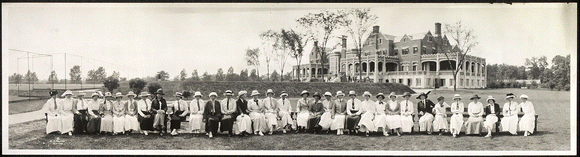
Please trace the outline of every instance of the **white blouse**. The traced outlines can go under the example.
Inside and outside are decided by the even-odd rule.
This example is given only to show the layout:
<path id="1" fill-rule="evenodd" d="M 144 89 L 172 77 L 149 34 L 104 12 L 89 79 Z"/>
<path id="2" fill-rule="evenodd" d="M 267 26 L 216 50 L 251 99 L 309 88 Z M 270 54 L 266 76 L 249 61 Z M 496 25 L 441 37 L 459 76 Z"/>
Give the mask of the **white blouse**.
<path id="1" fill-rule="evenodd" d="M 455 114 L 463 114 L 464 110 L 464 104 L 460 101 L 454 101 L 451 106 L 451 112 Z"/>
<path id="2" fill-rule="evenodd" d="M 535 110 L 533 104 L 529 101 L 524 102 L 520 103 L 521 108 L 524 113 L 524 114 L 529 115 L 527 114 L 531 115 L 535 115 Z"/>
<path id="3" fill-rule="evenodd" d="M 475 102 L 470 102 L 468 106 L 468 112 L 470 116 L 477 116 L 481 117 L 483 114 L 483 106 L 481 102 L 473 103 Z"/>
<path id="4" fill-rule="evenodd" d="M 509 116 L 517 115 L 519 112 L 519 106 L 517 102 L 513 101 L 511 102 L 507 102 L 504 104 L 503 111 L 504 117 Z"/>
<path id="5" fill-rule="evenodd" d="M 363 112 L 362 108 L 361 110 L 362 104 L 362 102 L 358 99 L 354 98 L 356 99 L 349 99 L 347 102 L 347 110 L 346 108 L 347 114 L 351 115 L 349 114 L 359 114 Z M 354 113 L 352 113 L 351 110 L 354 111 L 358 111 Z M 353 103 L 354 101 L 354 105 L 353 107 Z"/>
<path id="6" fill-rule="evenodd" d="M 413 107 L 413 103 L 411 101 L 407 100 L 404 100 L 400 102 L 401 115 L 402 114 L 409 114 L 409 115 L 413 113 L 414 111 Z"/>
<path id="7" fill-rule="evenodd" d="M 201 99 L 193 99 L 190 104 L 190 110 L 191 108 L 190 113 L 193 114 L 203 114 L 205 105 L 205 101 Z"/>
<path id="8" fill-rule="evenodd" d="M 292 107 L 290 105 L 290 101 L 287 99 L 284 100 L 280 99 L 278 101 L 278 107 L 280 111 L 286 111 L 290 113 L 291 111 L 292 113 Z"/>

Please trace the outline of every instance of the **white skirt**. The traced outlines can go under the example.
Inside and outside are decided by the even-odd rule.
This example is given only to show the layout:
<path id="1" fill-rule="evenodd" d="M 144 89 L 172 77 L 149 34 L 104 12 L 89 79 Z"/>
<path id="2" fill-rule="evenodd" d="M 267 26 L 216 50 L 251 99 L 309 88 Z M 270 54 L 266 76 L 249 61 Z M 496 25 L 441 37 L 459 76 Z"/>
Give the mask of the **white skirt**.
<path id="1" fill-rule="evenodd" d="M 48 120 L 46 128 L 46 133 L 48 134 L 54 132 L 60 131 L 62 126 L 61 125 L 61 120 L 59 116 L 49 115 L 47 115 L 47 120 Z"/>
<path id="2" fill-rule="evenodd" d="M 300 112 L 297 116 L 297 124 L 298 126 L 307 127 L 307 125 L 309 117 L 309 113 L 307 112 Z"/>
<path id="3" fill-rule="evenodd" d="M 274 113 L 265 113 L 266 121 L 267 122 L 267 126 L 270 126 L 268 127 L 278 125 L 277 122 L 277 115 Z"/>
<path id="4" fill-rule="evenodd" d="M 252 121 L 250 117 L 251 116 L 246 115 L 241 115 L 237 116 L 234 126 L 234 130 L 235 134 L 239 134 L 243 132 L 252 133 Z"/>
<path id="5" fill-rule="evenodd" d="M 525 114 L 521 119 L 519 122 L 519 127 L 521 131 L 530 131 L 528 132 L 533 133 L 535 125 L 535 115 L 527 114 Z"/>
<path id="6" fill-rule="evenodd" d="M 330 127 L 331 130 L 344 129 L 344 128 L 346 117 L 344 114 L 335 114 L 335 116 Z"/>
<path id="7" fill-rule="evenodd" d="M 386 115 L 386 124 L 389 130 L 390 129 L 395 129 L 400 128 L 402 127 L 401 116 L 399 115 Z"/>
<path id="8" fill-rule="evenodd" d="M 412 127 L 414 126 L 413 117 L 412 115 L 404 116 L 406 115 L 401 115 L 401 131 L 404 132 L 412 132 Z"/>
<path id="9" fill-rule="evenodd" d="M 202 126 L 204 126 L 203 119 L 203 115 L 201 114 L 190 114 L 189 124 L 190 128 L 188 128 L 192 131 L 202 131 Z"/>
<path id="10" fill-rule="evenodd" d="M 113 132 L 116 133 L 120 133 L 125 131 L 124 125 L 125 127 L 124 121 L 125 123 L 125 117 L 123 116 L 113 116 Z"/>
<path id="11" fill-rule="evenodd" d="M 439 130 L 444 129 L 448 129 L 448 125 L 447 121 L 445 117 L 441 115 L 435 115 L 435 117 L 433 123 L 433 128 L 435 132 L 439 132 Z"/>
<path id="12" fill-rule="evenodd" d="M 100 131 L 103 132 L 113 132 L 113 117 L 110 115 L 105 115 L 102 119 L 101 117 Z"/>
<path id="13" fill-rule="evenodd" d="M 266 120 L 264 114 L 263 114 L 256 112 L 251 112 L 249 115 L 253 123 L 253 128 L 254 132 L 259 131 L 264 132 L 269 129 L 267 125 L 266 124 Z"/>
<path id="14" fill-rule="evenodd" d="M 518 121 L 518 116 L 516 115 L 508 117 L 503 117 L 501 120 L 502 131 L 507 131 L 511 133 L 511 134 L 515 134 L 517 133 Z"/>
<path id="15" fill-rule="evenodd" d="M 461 131 L 461 130 L 463 126 L 464 121 L 463 120 L 463 115 L 461 114 L 453 114 L 450 119 L 450 129 L 451 131 L 455 130 L 457 131 Z"/>
<path id="16" fill-rule="evenodd" d="M 484 128 L 488 129 L 490 128 L 494 128 L 496 123 L 497 123 L 498 119 L 498 117 L 494 114 L 489 114 L 491 115 L 487 115 L 485 119 L 484 126 Z"/>
<path id="17" fill-rule="evenodd" d="M 321 127 L 322 125 L 322 129 L 330 129 L 331 123 L 332 125 L 332 120 L 333 120 L 330 112 L 324 112 L 321 116 L 320 122 L 318 123 Z"/>
<path id="18" fill-rule="evenodd" d="M 279 117 L 281 117 L 282 124 L 282 128 L 283 127 L 287 125 L 292 125 L 292 118 L 289 112 L 285 111 L 279 111 Z"/>
<path id="19" fill-rule="evenodd" d="M 138 122 L 137 115 L 132 116 L 128 115 L 126 115 L 125 118 L 125 123 L 124 121 L 125 127 L 124 125 L 125 129 L 125 130 L 129 130 L 140 131 L 140 123 Z"/>
<path id="20" fill-rule="evenodd" d="M 378 114 L 380 115 L 375 115 L 375 117 L 373 121 L 374 129 L 372 130 L 378 131 L 379 128 L 382 128 L 386 130 L 387 128 L 387 116 L 384 114 Z"/>
<path id="21" fill-rule="evenodd" d="M 360 126 L 360 130 L 364 132 L 367 131 L 372 131 L 370 132 L 376 131 L 374 125 L 373 121 L 374 117 L 374 114 L 370 112 L 365 112 L 365 113 L 361 115 L 361 118 L 358 125 Z"/>
<path id="22" fill-rule="evenodd" d="M 59 115 L 61 122 L 61 126 L 59 131 L 63 134 L 69 132 L 73 131 L 74 121 L 74 114 L 69 114 L 65 115 Z"/>

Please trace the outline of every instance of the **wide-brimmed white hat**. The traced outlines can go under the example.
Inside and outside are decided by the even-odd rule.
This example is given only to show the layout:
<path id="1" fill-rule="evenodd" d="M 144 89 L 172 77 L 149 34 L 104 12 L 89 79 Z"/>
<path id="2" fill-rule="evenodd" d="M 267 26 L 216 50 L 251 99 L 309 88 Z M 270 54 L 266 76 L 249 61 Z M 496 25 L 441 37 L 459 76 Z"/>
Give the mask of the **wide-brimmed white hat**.
<path id="1" fill-rule="evenodd" d="M 66 90 L 61 96 L 63 97 L 67 95 L 73 95 L 72 91 L 68 90 Z"/>
<path id="2" fill-rule="evenodd" d="M 267 94 L 271 94 L 269 93 L 274 94 L 273 90 L 272 89 L 268 89 L 266 93 Z"/>
<path id="3" fill-rule="evenodd" d="M 85 92 L 81 91 L 80 90 L 77 94 L 77 97 L 83 97 L 87 94 Z"/>
<path id="4" fill-rule="evenodd" d="M 282 91 L 280 97 L 287 96 L 289 95 L 284 91 Z"/>
<path id="5" fill-rule="evenodd" d="M 397 95 L 396 97 L 395 92 L 391 92 L 389 95 L 389 99 L 390 98 L 394 96 L 396 99 Z"/>
<path id="6" fill-rule="evenodd" d="M 520 96 L 520 99 L 525 99 L 523 98 L 528 99 L 529 99 L 527 95 L 523 94 Z"/>
<path id="7" fill-rule="evenodd" d="M 377 99 L 380 95 L 384 100 L 385 96 L 383 93 L 378 93 L 376 96 Z"/>
<path id="8" fill-rule="evenodd" d="M 95 91 L 92 95 L 91 93 L 91 97 L 98 96 L 99 98 L 100 95 L 96 92 Z"/>
<path id="9" fill-rule="evenodd" d="M 212 96 L 216 96 L 217 98 L 217 93 L 216 92 L 212 92 L 208 95 L 211 97 Z"/>
<path id="10" fill-rule="evenodd" d="M 196 91 L 194 95 L 194 97 L 198 96 L 202 97 L 200 96 L 204 96 L 200 93 L 202 92 Z"/>
<path id="11" fill-rule="evenodd" d="M 115 95 L 115 98 L 122 97 L 123 97 L 122 93 L 121 92 L 117 92 Z"/>
<path id="12" fill-rule="evenodd" d="M 341 91 L 337 91 L 336 95 L 339 96 L 345 96 L 345 94 Z"/>
<path id="13" fill-rule="evenodd" d="M 253 96 L 260 95 L 260 94 L 257 90 L 253 90 L 251 94 L 251 96 Z"/>
<path id="14" fill-rule="evenodd" d="M 459 99 L 460 100 L 461 100 L 461 96 L 459 94 L 455 94 L 453 98 L 453 100 Z"/>
<path id="15" fill-rule="evenodd" d="M 356 96 L 356 92 L 352 90 L 350 91 L 349 92 L 349 96 L 354 95 Z"/>
<path id="16" fill-rule="evenodd" d="M 135 97 L 136 95 L 133 91 L 129 91 L 127 95 L 126 94 L 127 97 L 131 96 Z"/>
<path id="17" fill-rule="evenodd" d="M 182 97 L 183 95 L 181 92 L 177 92 L 173 95 L 176 97 Z"/>
<path id="18" fill-rule="evenodd" d="M 104 95 L 104 97 L 113 97 L 112 93 L 110 92 L 106 92 Z"/>
<path id="19" fill-rule="evenodd" d="M 363 93 L 363 96 L 367 96 L 367 95 L 372 97 L 372 94 L 370 92 L 366 91 Z"/>
<path id="20" fill-rule="evenodd" d="M 232 93 L 234 92 L 230 90 L 226 90 L 224 93 L 225 96 L 230 96 L 235 95 Z"/>
<path id="21" fill-rule="evenodd" d="M 495 103 L 495 98 L 492 96 L 490 94 L 486 100 L 487 103 L 489 100 L 494 100 Z"/>
<path id="22" fill-rule="evenodd" d="M 305 94 L 309 95 L 309 92 L 307 90 L 303 90 L 300 94 L 302 96 Z"/>
<path id="23" fill-rule="evenodd" d="M 332 97 L 332 96 L 331 92 L 328 92 L 328 91 L 324 93 L 324 96 L 328 96 Z"/>
<path id="24" fill-rule="evenodd" d="M 506 95 L 506 99 L 511 98 L 515 98 L 515 95 L 513 93 L 509 93 L 507 94 Z"/>
<path id="25" fill-rule="evenodd" d="M 242 90 L 238 92 L 238 97 L 243 95 L 247 94 L 247 91 L 243 90 Z"/>
<path id="26" fill-rule="evenodd" d="M 148 96 L 151 95 L 147 92 L 141 92 L 140 96 L 142 97 L 144 96 Z"/>

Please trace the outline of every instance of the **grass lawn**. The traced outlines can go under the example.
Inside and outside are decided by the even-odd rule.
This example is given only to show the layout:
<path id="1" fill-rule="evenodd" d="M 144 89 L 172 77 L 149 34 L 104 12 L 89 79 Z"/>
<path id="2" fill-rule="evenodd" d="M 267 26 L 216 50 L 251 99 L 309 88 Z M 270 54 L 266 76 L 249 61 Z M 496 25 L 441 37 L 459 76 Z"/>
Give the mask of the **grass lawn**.
<path id="1" fill-rule="evenodd" d="M 21 113 L 36 111 L 42 109 L 42 108 L 45 102 L 46 104 L 47 99 L 43 99 L 39 100 L 24 101 L 9 103 L 9 115 Z"/>
<path id="2" fill-rule="evenodd" d="M 505 89 L 498 90 L 462 90 L 457 92 L 464 98 L 463 102 L 467 103 L 470 96 L 476 93 L 485 98 L 489 95 L 493 95 L 503 107 L 505 93 L 512 92 L 517 95 L 527 94 L 534 105 L 538 116 L 538 131 L 529 137 L 508 135 L 504 133 L 496 135 L 492 138 L 486 138 L 482 136 L 466 136 L 462 135 L 458 138 L 452 138 L 448 133 L 442 136 L 418 134 L 386 137 L 377 135 L 369 137 L 347 135 L 337 136 L 333 134 L 328 135 L 294 134 L 281 135 L 281 132 L 271 136 L 228 137 L 220 136 L 210 140 L 206 136 L 194 137 L 188 133 L 183 133 L 178 136 L 160 136 L 153 134 L 146 136 L 138 134 L 113 136 L 107 135 L 74 135 L 70 137 L 66 135 L 45 135 L 45 121 L 42 120 L 12 125 L 9 126 L 9 149 L 119 149 L 136 150 L 141 149 L 156 150 L 179 149 L 212 150 L 218 149 L 231 150 L 420 150 L 549 150 L 570 150 L 570 92 L 539 90 Z M 442 95 L 448 98 L 446 102 L 451 103 L 450 99 L 455 92 L 451 91 L 436 91 L 429 94 L 429 99 L 433 100 Z M 182 128 L 187 127 L 187 123 L 182 123 Z"/>

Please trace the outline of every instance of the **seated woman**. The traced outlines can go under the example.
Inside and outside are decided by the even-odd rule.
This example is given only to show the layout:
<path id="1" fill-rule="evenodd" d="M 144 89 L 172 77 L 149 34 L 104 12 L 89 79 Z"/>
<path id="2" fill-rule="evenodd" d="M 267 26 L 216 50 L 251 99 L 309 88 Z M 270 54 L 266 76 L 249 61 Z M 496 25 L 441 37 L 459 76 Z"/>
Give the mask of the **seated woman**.
<path id="1" fill-rule="evenodd" d="M 506 95 L 506 99 L 509 101 L 504 104 L 503 109 L 503 117 L 501 120 L 502 131 L 507 131 L 511 133 L 513 135 L 517 135 L 518 119 L 518 115 L 520 108 L 518 103 L 512 100 L 516 97 L 513 93 L 509 93 L 507 94 Z"/>
<path id="2" fill-rule="evenodd" d="M 278 107 L 278 117 L 281 118 L 281 122 L 282 122 L 281 126 L 283 133 L 286 133 L 287 128 L 289 128 L 291 129 L 293 124 L 293 120 L 291 116 L 292 110 L 292 106 L 291 108 L 290 102 L 287 98 L 288 94 L 284 91 L 282 91 L 280 97 L 282 98 L 277 101 Z"/>
<path id="3" fill-rule="evenodd" d="M 433 110 L 432 110 L 435 105 L 431 100 L 427 100 L 429 91 L 426 95 L 426 93 L 422 93 L 416 98 L 421 100 L 417 103 L 418 108 L 419 122 L 419 131 L 422 132 L 427 132 L 427 134 L 431 134 L 433 130 L 433 122 L 434 118 L 433 114 Z"/>
<path id="4" fill-rule="evenodd" d="M 299 99 L 297 102 L 298 114 L 296 120 L 297 118 L 297 127 L 298 125 L 297 133 L 300 132 L 306 132 L 307 122 L 308 124 L 309 110 L 309 102 L 307 98 L 309 96 L 309 92 L 305 90 L 301 92 L 302 99 Z"/>
<path id="5" fill-rule="evenodd" d="M 414 110 L 413 104 L 410 100 L 409 102 L 410 96 L 411 96 L 409 92 L 405 92 L 403 95 L 404 100 L 400 102 L 401 112 L 401 131 L 407 133 L 408 133 L 412 132 L 412 128 L 414 124 L 413 118 L 413 114 Z"/>
<path id="6" fill-rule="evenodd" d="M 254 134 L 262 136 L 264 136 L 264 132 L 268 129 L 268 125 L 267 127 L 266 122 L 265 116 L 263 112 L 263 106 L 262 101 L 258 99 L 259 94 L 260 94 L 257 90 L 253 90 L 251 94 L 252 98 L 252 100 L 248 101 L 248 105 L 249 115 L 253 123 L 253 128 Z"/>
<path id="7" fill-rule="evenodd" d="M 484 110 L 485 111 L 486 119 L 485 117 L 484 128 L 487 130 L 488 134 L 484 137 L 491 137 L 492 135 L 492 129 L 495 128 L 496 124 L 498 121 L 498 117 L 500 112 L 499 105 L 496 103 L 494 98 L 491 95 L 486 99 L 487 105 Z"/>
<path id="8" fill-rule="evenodd" d="M 387 118 L 386 113 L 387 103 L 383 101 L 385 97 L 383 93 L 379 93 L 375 96 L 378 100 L 375 104 L 375 118 L 373 119 L 374 127 L 376 128 L 372 129 L 378 131 L 380 128 L 382 131 L 384 136 L 388 136 L 387 127 Z"/>
<path id="9" fill-rule="evenodd" d="M 268 89 L 266 93 L 267 97 L 266 98 L 262 100 L 264 109 L 264 114 L 266 118 L 266 124 L 268 127 L 269 132 L 268 134 L 272 135 L 278 124 L 277 123 L 277 115 L 278 115 L 277 111 L 278 107 L 277 102 L 275 98 L 273 98 L 274 94 L 273 90 L 272 89 Z"/>
<path id="10" fill-rule="evenodd" d="M 86 95 L 83 91 L 79 91 L 77 95 L 78 100 L 77 98 L 74 102 L 73 108 L 74 116 L 74 130 L 75 134 L 78 133 L 84 133 L 87 131 L 88 115 L 88 107 L 89 103 L 84 99 L 85 94 Z"/>
<path id="11" fill-rule="evenodd" d="M 438 102 L 433 109 L 433 114 L 434 112 L 435 116 L 433 123 L 433 128 L 435 132 L 439 132 L 439 135 L 442 135 L 444 131 L 448 129 L 448 126 L 446 118 L 447 118 L 446 109 L 448 106 L 449 105 L 444 102 L 444 98 L 445 97 L 441 96 L 437 98 L 437 100 Z"/>
<path id="12" fill-rule="evenodd" d="M 112 94 L 110 92 L 106 92 L 104 98 L 103 103 L 98 111 L 103 114 L 102 115 L 100 125 L 100 132 L 108 133 L 112 133 L 113 131 L 113 106 L 111 101 L 113 98 Z"/>
<path id="13" fill-rule="evenodd" d="M 401 109 L 400 104 L 396 101 L 396 97 L 395 92 L 391 92 L 389 96 L 390 100 L 387 102 L 386 111 L 386 124 L 388 129 L 390 130 L 394 130 L 397 134 L 399 137 L 401 134 L 401 126 L 402 128 L 401 119 Z M 389 136 L 388 132 L 387 134 L 386 132 L 386 136 Z"/>
<path id="14" fill-rule="evenodd" d="M 208 135 L 209 138 L 213 138 L 213 134 L 217 136 L 220 120 L 222 116 L 221 106 L 219 102 L 215 99 L 217 98 L 217 93 L 213 92 L 212 91 L 209 95 L 210 99 L 205 105 L 204 116 L 203 121 L 206 123 Z"/>
<path id="15" fill-rule="evenodd" d="M 362 107 L 362 103 L 358 98 L 357 100 L 355 91 L 349 91 L 349 95 L 350 99 L 347 102 L 347 107 L 346 128 L 349 132 L 347 133 L 352 134 L 358 134 L 358 129 L 357 131 L 356 127 L 360 121 L 362 112 L 363 112 Z"/>
<path id="16" fill-rule="evenodd" d="M 53 90 L 48 93 L 51 97 L 51 98 L 47 100 L 43 107 L 43 111 L 44 111 L 47 117 L 46 134 L 49 134 L 53 132 L 58 132 L 59 130 L 60 125 L 61 122 L 58 111 L 58 102 L 56 101 L 61 101 L 56 98 L 58 93 L 56 90 Z"/>
<path id="17" fill-rule="evenodd" d="M 480 102 L 479 101 L 480 97 L 476 94 L 475 95 L 469 99 L 473 101 L 468 104 L 468 111 L 469 117 L 465 124 L 466 128 L 466 135 L 475 134 L 481 134 L 481 132 L 483 124 L 483 120 L 482 116 L 484 112 L 482 103 Z"/>
<path id="18" fill-rule="evenodd" d="M 200 136 L 198 135 L 202 133 L 202 126 L 204 126 L 203 120 L 203 116 L 205 104 L 204 100 L 201 100 L 202 95 L 200 91 L 196 91 L 194 95 L 194 99 L 191 101 L 190 106 L 190 118 L 189 123 L 190 129 L 194 135 L 195 136 Z"/>
<path id="19" fill-rule="evenodd" d="M 72 136 L 73 129 L 74 123 L 74 115 L 73 111 L 74 101 L 72 98 L 73 94 L 72 91 L 68 90 L 61 96 L 66 97 L 60 101 L 59 100 L 60 105 L 58 105 L 59 116 L 61 120 L 61 125 L 60 130 L 59 130 L 61 134 L 66 134 L 67 132 L 69 136 Z"/>
<path id="20" fill-rule="evenodd" d="M 92 99 L 92 100 L 89 101 L 88 109 L 89 119 L 87 129 L 87 133 L 97 133 L 97 135 L 100 131 L 101 114 L 99 111 L 99 109 L 101 105 L 101 103 L 99 99 L 100 95 L 96 92 L 91 95 Z"/>
<path id="21" fill-rule="evenodd" d="M 236 123 L 235 128 L 237 125 L 237 129 L 234 129 L 236 135 L 237 134 L 238 134 L 242 136 L 246 136 L 251 133 L 253 132 L 252 129 L 252 121 L 250 115 L 249 117 L 248 102 L 245 97 L 247 93 L 247 91 L 243 90 L 238 92 L 238 99 L 236 102 L 236 107 L 237 107 L 235 115 Z"/>
<path id="22" fill-rule="evenodd" d="M 134 99 L 136 95 L 135 95 L 133 91 L 129 91 L 127 95 L 128 99 L 125 103 L 124 105 L 125 109 L 125 129 L 128 133 L 135 132 L 140 132 L 140 124 L 138 120 L 137 113 L 138 107 L 136 99 L 135 101 Z"/>
<path id="23" fill-rule="evenodd" d="M 524 115 L 519 122 L 519 127 L 521 131 L 524 131 L 524 136 L 527 136 L 533 134 L 534 129 L 535 125 L 535 112 L 533 104 L 529 101 L 528 100 L 528 96 L 524 94 L 523 94 L 519 97 L 522 99 L 522 103 L 520 103 L 520 107 L 524 113 Z"/>
<path id="24" fill-rule="evenodd" d="M 341 135 L 343 134 L 344 124 L 345 126 L 347 103 L 342 99 L 345 95 L 342 91 L 338 91 L 337 94 L 337 98 L 334 104 L 336 105 L 332 108 L 331 114 L 332 122 L 332 123 L 330 127 L 331 130 L 337 130 L 337 135 Z"/>
<path id="25" fill-rule="evenodd" d="M 358 125 L 360 130 L 361 131 L 365 132 L 365 136 L 369 136 L 370 131 L 371 132 L 375 132 L 377 130 L 373 130 L 375 129 L 374 124 L 372 121 L 374 119 L 375 107 L 375 102 L 370 99 L 372 95 L 367 91 L 363 92 L 363 97 L 366 99 L 362 102 L 363 108 L 363 113 L 362 113 L 360 121 Z"/>
<path id="26" fill-rule="evenodd" d="M 152 113 L 151 100 L 147 98 L 150 97 L 150 94 L 146 92 L 142 92 L 139 96 L 142 98 L 138 102 L 138 111 L 137 109 L 138 116 L 138 120 L 140 125 L 140 129 L 144 135 L 148 135 L 148 131 L 152 131 L 154 130 L 153 125 L 153 115 Z"/>
<path id="27" fill-rule="evenodd" d="M 459 100 L 461 100 L 461 96 L 459 94 L 455 94 L 453 98 L 454 101 L 451 106 L 451 111 L 453 115 L 451 116 L 450 121 L 450 131 L 453 136 L 453 137 L 457 137 L 461 130 L 463 125 L 463 120 L 464 104 Z"/>
<path id="28" fill-rule="evenodd" d="M 113 135 L 115 135 L 119 133 L 125 134 L 125 109 L 124 105 L 121 101 L 122 97 L 123 97 L 122 93 L 118 92 L 117 92 L 115 96 L 115 100 L 116 99 L 113 103 Z"/>
<path id="29" fill-rule="evenodd" d="M 328 131 L 325 133 L 329 133 L 330 129 L 330 125 L 332 124 L 332 116 L 331 112 L 333 109 L 331 108 L 335 105 L 333 100 L 332 99 L 332 94 L 329 92 L 325 92 L 324 97 L 325 95 L 325 100 L 322 102 L 324 110 L 324 112 L 321 116 L 320 118 L 320 122 L 317 124 L 321 126 L 321 129 L 326 130 Z"/>
<path id="30" fill-rule="evenodd" d="M 169 114 L 171 115 L 170 123 L 171 123 L 170 129 L 172 130 L 170 134 L 174 136 L 178 134 L 177 130 L 181 129 L 181 123 L 186 117 L 189 112 L 188 106 L 187 102 L 182 99 L 183 97 L 182 93 L 178 92 L 177 91 L 175 95 L 177 100 L 173 102 L 172 109 L 173 113 Z"/>
<path id="31" fill-rule="evenodd" d="M 307 130 L 313 130 L 315 135 L 316 134 L 320 132 L 319 131 L 323 128 L 317 123 L 319 123 L 321 119 L 321 115 L 325 112 L 324 109 L 324 107 L 321 101 L 320 102 L 321 96 L 318 92 L 315 92 L 313 95 L 314 100 L 312 104 L 310 104 L 309 109 L 309 116 L 307 124 Z"/>

